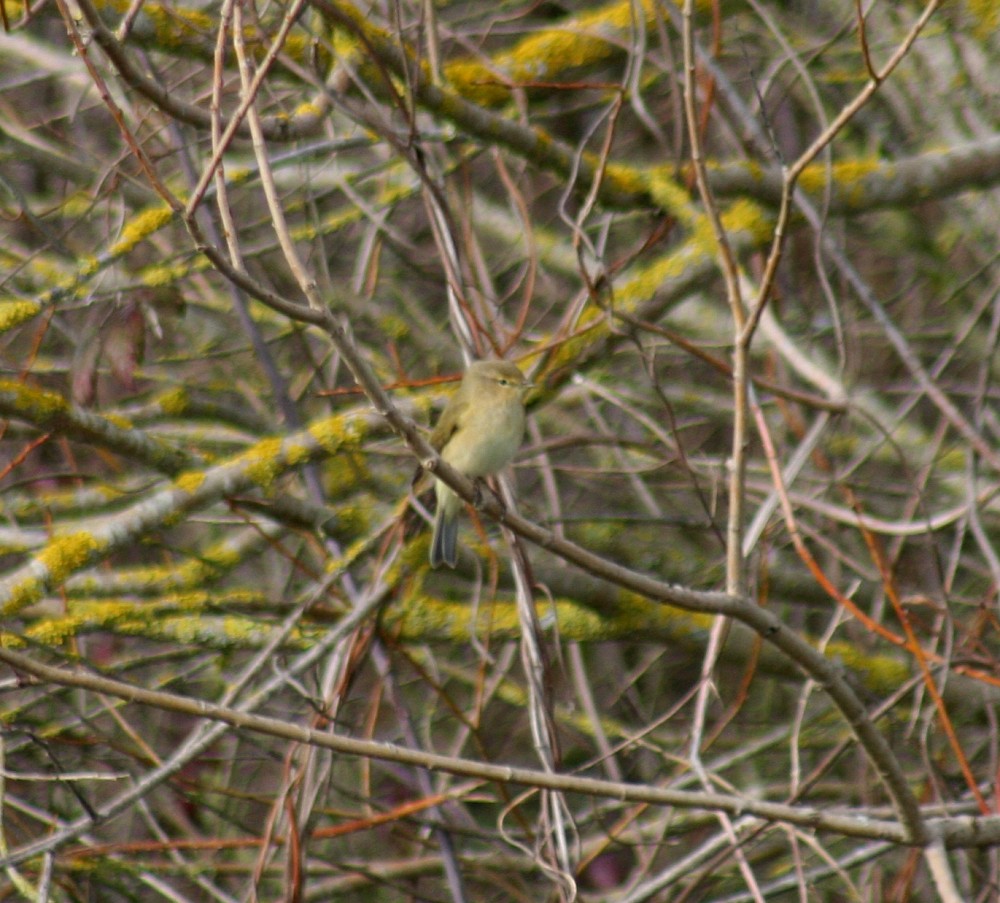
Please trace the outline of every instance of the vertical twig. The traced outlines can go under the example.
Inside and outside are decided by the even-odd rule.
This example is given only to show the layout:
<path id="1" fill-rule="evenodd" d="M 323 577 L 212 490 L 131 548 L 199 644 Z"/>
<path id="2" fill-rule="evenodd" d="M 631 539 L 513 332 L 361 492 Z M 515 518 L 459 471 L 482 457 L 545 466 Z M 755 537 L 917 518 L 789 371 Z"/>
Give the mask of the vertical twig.
<path id="1" fill-rule="evenodd" d="M 744 497 L 745 456 L 747 437 L 747 399 L 748 353 L 751 336 L 746 329 L 746 316 L 741 293 L 738 267 L 717 207 L 707 181 L 697 112 L 696 91 L 696 65 L 694 45 L 693 0 L 685 0 L 683 14 L 684 101 L 691 157 L 699 193 L 717 245 L 719 266 L 723 274 L 734 333 L 733 356 L 733 417 L 729 479 L 726 557 L 726 589 L 730 594 L 742 595 L 744 587 L 742 545 Z"/>
<path id="2" fill-rule="evenodd" d="M 733 328 L 732 398 L 733 402 L 731 447 L 729 463 L 727 528 L 726 533 L 726 592 L 733 595 L 744 595 L 743 541 L 744 487 L 746 463 L 748 354 L 751 335 L 745 328 L 746 318 L 740 286 L 739 270 L 716 204 L 707 182 L 696 99 L 697 77 L 694 43 L 694 0 L 684 0 L 682 33 L 684 72 L 684 104 L 692 163 L 699 193 L 717 245 L 718 261 L 724 279 Z M 691 730 L 690 763 L 707 791 L 711 784 L 700 755 L 710 694 L 714 688 L 712 675 L 726 635 L 727 619 L 716 617 L 714 621 L 704 659 Z M 762 903 L 764 898 L 738 839 L 732 820 L 720 813 L 718 818 L 733 848 L 741 872 L 754 899 Z"/>

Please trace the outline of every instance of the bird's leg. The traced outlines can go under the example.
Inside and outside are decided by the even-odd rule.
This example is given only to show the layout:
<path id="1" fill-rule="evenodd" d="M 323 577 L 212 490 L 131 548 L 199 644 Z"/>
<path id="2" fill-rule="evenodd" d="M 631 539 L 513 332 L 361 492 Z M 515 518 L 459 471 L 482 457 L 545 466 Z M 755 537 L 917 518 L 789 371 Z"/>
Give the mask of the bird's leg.
<path id="1" fill-rule="evenodd" d="M 485 478 L 477 477 L 474 481 L 474 490 L 473 506 L 478 510 L 482 508 L 484 499 L 483 494 L 484 489 L 490 493 L 501 509 L 506 510 L 506 506 L 503 499 L 499 493 L 487 482 Z"/>

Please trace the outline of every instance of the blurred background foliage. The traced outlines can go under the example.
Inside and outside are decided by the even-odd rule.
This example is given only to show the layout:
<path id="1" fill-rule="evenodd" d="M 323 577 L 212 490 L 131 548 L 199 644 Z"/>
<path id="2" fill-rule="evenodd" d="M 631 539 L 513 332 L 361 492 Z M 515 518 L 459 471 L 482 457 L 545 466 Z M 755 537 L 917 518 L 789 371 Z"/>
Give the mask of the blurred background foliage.
<path id="1" fill-rule="evenodd" d="M 684 109 L 680 9 L 667 1 L 307 3 L 4 2 L 0 55 L 0 601 L 5 647 L 210 702 L 249 699 L 285 673 L 253 708 L 287 720 L 478 760 L 535 765 L 507 543 L 488 520 L 463 518 L 461 563 L 455 574 L 427 570 L 428 526 L 409 499 L 416 460 L 373 411 L 326 333 L 254 296 L 251 283 L 305 308 L 301 281 L 278 237 L 288 235 L 310 280 L 404 412 L 428 426 L 464 365 L 463 349 L 515 359 L 537 384 L 514 478 L 519 513 L 624 566 L 700 590 L 724 587 L 733 327 L 711 228 L 696 186 Z M 968 0 L 940 7 L 895 71 L 802 173 L 775 284 L 750 350 L 753 408 L 744 487 L 746 592 L 838 663 L 886 732 L 917 798 L 947 814 L 981 812 L 998 775 L 998 341 L 999 5 Z M 446 862 L 458 863 L 469 900 L 538 900 L 573 892 L 538 864 L 538 799 L 504 786 L 347 757 L 312 758 L 290 741 L 230 730 L 200 748 L 196 720 L 4 672 L 3 851 L 11 852 L 79 823 L 71 838 L 5 872 L 6 898 L 88 900 L 455 900 Z M 711 633 L 711 618 L 652 605 L 527 545 L 565 771 L 658 785 L 723 791 L 891 818 L 880 783 L 844 720 L 785 656 L 738 623 L 725 635 L 696 770 L 691 761 L 692 702 Z M 782 170 L 821 134 L 900 45 L 923 9 L 910 3 L 820 3 L 718 2 L 695 8 L 698 109 L 707 183 L 738 260 L 748 304 L 775 234 Z M 579 897 L 594 900 L 938 900 L 919 855 L 886 842 L 583 796 L 570 798 Z M 950 859 L 963 900 L 996 899 L 1000 866 L 995 850 L 960 849 Z M 373 607 L 336 662 L 301 658 L 362 604 Z M 955 734 L 949 739 L 905 636 L 908 627 L 929 659 Z M 178 766 L 110 818 L 85 819 L 140 785 L 174 754 Z M 261 133 L 255 153 L 241 80 L 254 78 Z M 787 489 L 783 509 L 761 432 L 764 423 Z"/>

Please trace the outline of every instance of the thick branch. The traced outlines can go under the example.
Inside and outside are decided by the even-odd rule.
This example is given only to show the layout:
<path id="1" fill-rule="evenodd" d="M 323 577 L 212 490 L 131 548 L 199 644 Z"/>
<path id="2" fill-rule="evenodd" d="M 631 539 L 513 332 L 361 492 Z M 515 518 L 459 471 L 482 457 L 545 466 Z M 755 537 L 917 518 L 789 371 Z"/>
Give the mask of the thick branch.
<path id="1" fill-rule="evenodd" d="M 331 750 L 344 754 L 400 763 L 482 780 L 591 795 L 624 801 L 753 815 L 760 818 L 855 837 L 886 840 L 896 843 L 914 843 L 914 839 L 904 825 L 861 816 L 719 793 L 696 792 L 585 777 L 476 761 L 345 736 L 188 697 L 148 689 L 78 670 L 74 671 L 42 664 L 28 655 L 0 647 L 0 660 L 12 668 L 44 682 L 83 689 L 135 703 L 223 723 L 236 728 Z M 988 846 L 1000 842 L 1000 817 L 957 817 L 928 819 L 928 833 L 952 847 Z M 22 850 L 0 861 L 0 868 L 15 864 L 29 855 Z"/>

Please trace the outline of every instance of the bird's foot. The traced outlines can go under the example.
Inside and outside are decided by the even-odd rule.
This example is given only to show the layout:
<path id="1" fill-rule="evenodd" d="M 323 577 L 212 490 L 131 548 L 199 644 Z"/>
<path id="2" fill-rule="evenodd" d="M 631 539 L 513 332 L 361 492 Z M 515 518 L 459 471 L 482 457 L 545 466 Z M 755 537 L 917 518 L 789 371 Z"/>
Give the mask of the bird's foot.
<path id="1" fill-rule="evenodd" d="M 474 488 L 473 505 L 475 509 L 481 510 L 485 501 L 484 496 L 484 490 L 490 494 L 501 509 L 506 510 L 506 506 L 500 494 L 482 478 L 476 478 L 474 481 Z"/>

